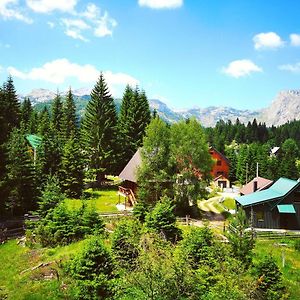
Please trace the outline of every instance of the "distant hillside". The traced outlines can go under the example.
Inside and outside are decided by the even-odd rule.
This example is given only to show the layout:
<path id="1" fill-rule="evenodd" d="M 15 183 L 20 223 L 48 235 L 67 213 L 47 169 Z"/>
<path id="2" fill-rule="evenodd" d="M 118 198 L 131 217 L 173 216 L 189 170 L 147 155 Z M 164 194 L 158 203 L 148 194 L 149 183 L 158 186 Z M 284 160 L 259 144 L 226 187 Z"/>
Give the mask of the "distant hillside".
<path id="1" fill-rule="evenodd" d="M 155 109 L 161 118 L 170 123 L 176 122 L 181 119 L 195 117 L 206 127 L 214 126 L 218 120 L 230 120 L 234 123 L 237 118 L 243 123 L 247 123 L 255 118 L 260 122 L 264 122 L 268 125 L 280 125 L 295 119 L 300 119 L 300 90 L 293 90 L 289 91 L 284 91 L 280 92 L 268 107 L 262 110 L 240 110 L 229 107 L 218 107 L 212 106 L 205 108 L 196 108 L 178 111 L 171 109 L 163 102 L 157 99 L 150 99 L 149 102 L 152 112 Z M 44 89 L 37 89 L 26 95 L 20 97 L 21 101 L 24 97 L 28 97 L 37 108 L 41 109 L 45 106 L 50 108 L 51 101 L 55 96 L 54 92 Z M 77 109 L 78 115 L 82 116 L 86 106 L 90 98 L 90 89 L 80 89 L 73 92 Z M 119 111 L 121 103 L 121 99 L 115 99 L 117 110 Z"/>

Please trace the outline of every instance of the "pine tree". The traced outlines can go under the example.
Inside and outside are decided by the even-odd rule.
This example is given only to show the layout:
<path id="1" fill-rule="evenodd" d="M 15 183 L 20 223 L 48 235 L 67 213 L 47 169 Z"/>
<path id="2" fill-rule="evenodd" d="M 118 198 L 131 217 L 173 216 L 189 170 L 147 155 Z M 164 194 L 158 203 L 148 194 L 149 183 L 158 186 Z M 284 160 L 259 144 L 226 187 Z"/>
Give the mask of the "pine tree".
<path id="1" fill-rule="evenodd" d="M 21 105 L 21 123 L 24 128 L 25 128 L 26 132 L 30 132 L 29 130 L 30 126 L 30 122 L 32 114 L 33 114 L 33 110 L 30 99 L 26 97 Z"/>
<path id="2" fill-rule="evenodd" d="M 134 139 L 134 143 L 135 149 L 136 149 L 142 146 L 143 138 L 144 137 L 146 128 L 150 122 L 151 118 L 151 114 L 148 101 L 146 95 L 144 91 L 140 92 L 137 86 L 136 88 L 133 95 L 132 120 L 133 124 L 132 125 L 133 129 L 132 136 Z"/>
<path id="3" fill-rule="evenodd" d="M 73 135 L 66 143 L 63 150 L 62 161 L 62 168 L 61 173 L 63 190 L 68 197 L 74 198 L 78 198 L 82 195 L 83 185 L 83 159 L 78 141 Z"/>
<path id="4" fill-rule="evenodd" d="M 38 116 L 38 120 L 37 133 L 41 136 L 43 136 L 47 134 L 50 130 L 50 116 L 47 108 L 45 106 L 44 109 L 40 112 Z"/>
<path id="5" fill-rule="evenodd" d="M 62 124 L 63 122 L 63 128 L 64 138 L 67 139 L 71 137 L 72 135 L 76 135 L 77 129 L 77 124 L 78 122 L 76 114 L 76 108 L 73 95 L 71 89 L 72 88 L 70 88 L 66 97 L 66 98 L 63 109 L 63 119 Z"/>
<path id="6" fill-rule="evenodd" d="M 130 86 L 127 86 L 124 93 L 122 101 L 119 119 L 119 130 L 121 139 L 122 151 L 121 164 L 123 168 L 140 146 L 141 148 L 146 128 L 150 122 L 151 118 L 151 114 L 148 101 L 146 95 L 144 91 L 140 92 L 137 86 L 134 91 Z"/>
<path id="7" fill-rule="evenodd" d="M 88 167 L 95 170 L 96 176 L 96 180 L 99 182 L 104 179 L 105 174 L 113 173 L 116 168 L 117 138 L 117 118 L 115 105 L 107 86 L 102 72 L 94 88 L 91 93 L 91 99 L 87 105 L 85 114 L 82 123 L 82 138 L 88 158 Z"/>
<path id="8" fill-rule="evenodd" d="M 30 154 L 29 150 L 29 146 L 26 141 L 24 133 L 18 129 L 14 129 L 9 140 L 7 149 L 8 149 L 7 171 L 6 184 L 9 188 L 8 196 L 6 206 L 12 215 L 18 215 L 28 211 L 34 207 L 35 187 L 34 173 L 33 162 L 33 158 Z"/>
<path id="9" fill-rule="evenodd" d="M 20 103 L 18 99 L 17 95 L 12 78 L 13 77 L 9 76 L 7 81 L 3 86 L 4 97 L 5 105 L 5 120 L 7 124 L 8 129 L 7 136 L 7 138 L 14 127 L 18 127 L 20 123 Z"/>
<path id="10" fill-rule="evenodd" d="M 51 110 L 51 123 L 52 129 L 56 131 L 57 133 L 61 135 L 62 134 L 63 112 L 63 104 L 61 98 L 61 97 L 58 92 L 57 92 L 56 96 L 53 101 L 52 103 Z"/>

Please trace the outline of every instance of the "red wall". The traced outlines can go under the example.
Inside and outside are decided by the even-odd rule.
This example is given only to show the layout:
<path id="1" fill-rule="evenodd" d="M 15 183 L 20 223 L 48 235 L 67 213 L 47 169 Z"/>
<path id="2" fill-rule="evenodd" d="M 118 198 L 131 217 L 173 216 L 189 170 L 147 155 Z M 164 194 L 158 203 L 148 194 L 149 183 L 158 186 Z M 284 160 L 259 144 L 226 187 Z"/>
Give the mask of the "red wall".
<path id="1" fill-rule="evenodd" d="M 220 175 L 222 175 L 226 178 L 228 178 L 229 170 L 229 164 L 225 158 L 222 155 L 212 148 L 209 150 L 212 157 L 214 159 L 215 163 L 211 171 L 211 174 L 213 177 L 214 178 Z M 220 163 L 220 165 L 218 165 L 218 160 Z"/>

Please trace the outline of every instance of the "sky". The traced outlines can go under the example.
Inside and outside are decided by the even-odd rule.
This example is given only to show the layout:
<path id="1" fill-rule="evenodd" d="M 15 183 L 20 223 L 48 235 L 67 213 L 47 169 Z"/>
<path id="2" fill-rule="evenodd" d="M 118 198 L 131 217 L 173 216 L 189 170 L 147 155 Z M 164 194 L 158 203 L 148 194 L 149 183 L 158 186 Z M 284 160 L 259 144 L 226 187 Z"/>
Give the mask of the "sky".
<path id="1" fill-rule="evenodd" d="M 268 106 L 280 90 L 300 89 L 300 2 L 295 0 L 274 0 L 270 1 L 254 0 L 103 0 L 0 0 L 0 84 L 6 81 L 9 74 L 12 76 L 18 93 L 25 94 L 36 88 L 64 91 L 70 87 L 74 90 L 93 87 L 102 71 L 114 97 L 121 97 L 126 84 L 137 85 L 146 92 L 148 98 L 160 99 L 171 107 L 177 109 L 214 106 L 228 106 L 240 109 L 258 109 Z"/>

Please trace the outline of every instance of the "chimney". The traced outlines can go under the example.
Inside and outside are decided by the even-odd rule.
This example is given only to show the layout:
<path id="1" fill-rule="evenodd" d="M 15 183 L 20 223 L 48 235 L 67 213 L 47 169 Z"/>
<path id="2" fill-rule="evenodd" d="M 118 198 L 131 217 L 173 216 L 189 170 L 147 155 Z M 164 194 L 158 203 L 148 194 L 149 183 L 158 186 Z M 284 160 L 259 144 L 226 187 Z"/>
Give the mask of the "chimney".
<path id="1" fill-rule="evenodd" d="M 253 183 L 253 192 L 256 192 L 258 188 L 258 183 L 256 179 Z"/>

